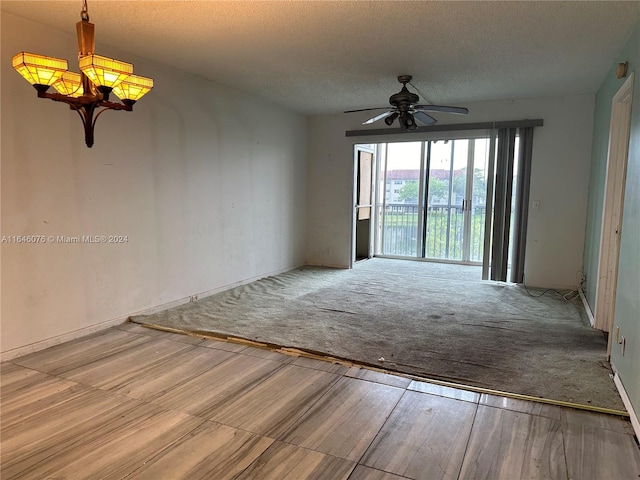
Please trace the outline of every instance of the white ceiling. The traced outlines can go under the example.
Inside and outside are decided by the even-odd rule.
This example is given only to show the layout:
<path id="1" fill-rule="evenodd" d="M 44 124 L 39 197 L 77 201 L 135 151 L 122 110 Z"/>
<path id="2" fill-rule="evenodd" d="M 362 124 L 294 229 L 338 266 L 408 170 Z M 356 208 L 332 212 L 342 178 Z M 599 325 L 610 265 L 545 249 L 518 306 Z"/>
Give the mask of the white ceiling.
<path id="1" fill-rule="evenodd" d="M 627 2 L 597 1 L 543 2 L 441 1 L 232 1 L 133 1 L 89 0 L 89 14 L 96 27 L 96 49 L 99 54 L 101 43 L 256 94 L 303 113 L 331 113 L 349 109 L 385 106 L 389 95 L 398 91 L 397 74 L 413 74 L 413 83 L 431 104 L 456 104 L 485 100 L 595 93 L 640 18 L 640 1 Z M 2 1 L 1 10 L 74 34 L 82 1 Z"/>

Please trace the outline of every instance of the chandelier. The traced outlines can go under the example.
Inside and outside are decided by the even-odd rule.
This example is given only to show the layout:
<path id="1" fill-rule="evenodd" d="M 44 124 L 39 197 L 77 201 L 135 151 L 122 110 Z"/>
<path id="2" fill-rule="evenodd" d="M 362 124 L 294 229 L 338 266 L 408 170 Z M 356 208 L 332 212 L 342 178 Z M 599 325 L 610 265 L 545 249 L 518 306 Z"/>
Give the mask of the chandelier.
<path id="1" fill-rule="evenodd" d="M 81 118 L 84 126 L 86 146 L 90 148 L 94 142 L 94 129 L 97 118 L 105 111 L 110 110 L 132 111 L 134 103 L 153 88 L 153 79 L 132 74 L 134 65 L 95 54 L 94 25 L 89 20 L 87 1 L 83 0 L 83 8 L 81 12 L 81 21 L 76 24 L 80 73 L 69 71 L 67 60 L 23 52 L 19 53 L 13 57 L 12 65 L 37 91 L 38 98 L 47 98 L 55 101 L 67 103 Z M 120 99 L 122 103 L 109 100 L 111 92 Z M 58 93 L 48 92 L 50 87 L 54 88 Z"/>

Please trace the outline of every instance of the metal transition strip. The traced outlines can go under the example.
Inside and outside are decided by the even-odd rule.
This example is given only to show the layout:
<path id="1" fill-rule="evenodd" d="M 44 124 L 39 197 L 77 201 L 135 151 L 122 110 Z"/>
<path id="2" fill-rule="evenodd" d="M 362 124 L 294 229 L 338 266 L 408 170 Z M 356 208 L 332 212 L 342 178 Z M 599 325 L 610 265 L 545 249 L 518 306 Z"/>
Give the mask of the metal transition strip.
<path id="1" fill-rule="evenodd" d="M 358 362 L 344 358 L 332 356 L 316 351 L 283 346 L 266 342 L 259 342 L 248 339 L 215 332 L 193 331 L 178 329 L 152 324 L 136 323 L 146 328 L 214 340 L 246 345 L 269 350 L 292 356 L 310 358 L 350 367 L 363 368 L 377 372 L 399 376 L 413 380 L 469 391 L 481 394 L 488 394 L 510 398 L 600 413 L 629 418 L 630 414 L 625 411 L 544 398 L 479 387 L 409 374 L 391 369 L 382 368 L 378 365 L 365 362 Z"/>

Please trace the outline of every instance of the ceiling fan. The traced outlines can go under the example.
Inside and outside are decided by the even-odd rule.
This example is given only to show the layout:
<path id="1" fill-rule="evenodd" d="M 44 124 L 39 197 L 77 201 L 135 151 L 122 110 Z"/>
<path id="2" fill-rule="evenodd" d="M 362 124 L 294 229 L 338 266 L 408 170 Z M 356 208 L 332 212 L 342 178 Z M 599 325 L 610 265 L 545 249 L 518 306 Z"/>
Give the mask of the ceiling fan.
<path id="1" fill-rule="evenodd" d="M 438 120 L 424 112 L 440 112 L 458 114 L 468 114 L 469 110 L 464 107 L 440 106 L 438 105 L 418 104 L 420 99 L 418 95 L 409 91 L 406 86 L 412 79 L 412 75 L 399 75 L 398 80 L 403 86 L 400 92 L 392 95 L 389 99 L 389 103 L 393 108 L 385 112 L 375 116 L 362 123 L 365 124 L 370 124 L 382 119 L 390 127 L 396 119 L 399 119 L 399 123 L 402 130 L 412 131 L 417 128 L 416 120 L 425 125 L 434 125 Z M 388 109 L 390 107 L 377 107 L 373 108 L 346 111 L 343 113 L 349 113 L 373 110 Z"/>

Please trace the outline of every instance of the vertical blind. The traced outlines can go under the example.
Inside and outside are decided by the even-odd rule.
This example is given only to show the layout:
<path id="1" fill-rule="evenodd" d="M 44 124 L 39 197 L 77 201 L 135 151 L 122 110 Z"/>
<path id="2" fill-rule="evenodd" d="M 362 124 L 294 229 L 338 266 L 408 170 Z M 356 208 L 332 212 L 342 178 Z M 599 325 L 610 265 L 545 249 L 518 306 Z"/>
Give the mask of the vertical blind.
<path id="1" fill-rule="evenodd" d="M 502 281 L 507 281 L 507 276 L 509 260 L 509 252 L 511 248 L 511 273 L 509 281 L 516 283 L 522 283 L 524 279 L 524 266 L 528 217 L 529 193 L 533 140 L 533 126 L 522 128 L 504 128 L 498 129 L 497 138 L 498 147 L 495 162 L 495 180 L 493 221 L 491 243 L 491 280 Z M 516 136 L 519 136 L 519 148 L 518 155 L 519 161 L 516 188 L 515 202 L 512 202 L 514 183 L 514 166 L 516 155 Z M 510 244 L 510 232 L 513 232 L 513 245 Z M 510 224 L 513 212 L 513 225 Z"/>

